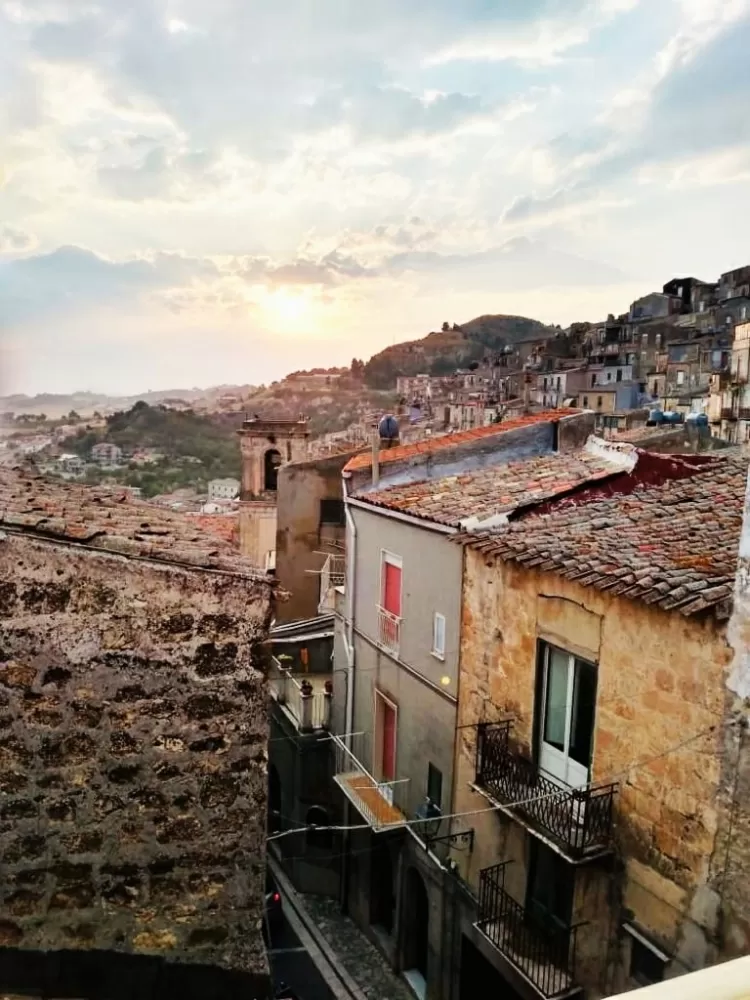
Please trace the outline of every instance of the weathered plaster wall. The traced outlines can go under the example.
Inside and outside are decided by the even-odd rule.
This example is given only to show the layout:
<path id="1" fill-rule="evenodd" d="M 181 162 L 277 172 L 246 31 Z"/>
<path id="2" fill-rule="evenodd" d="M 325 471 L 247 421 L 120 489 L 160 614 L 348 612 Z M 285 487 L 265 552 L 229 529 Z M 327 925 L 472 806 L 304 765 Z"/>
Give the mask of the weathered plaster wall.
<path id="1" fill-rule="evenodd" d="M 320 583 L 319 571 L 324 561 L 320 551 L 331 551 L 331 542 L 344 542 L 345 526 L 320 525 L 320 502 L 324 499 L 342 499 L 341 470 L 355 452 L 350 452 L 315 461 L 288 464 L 280 469 L 278 489 L 278 513 L 276 543 L 276 575 L 283 589 L 289 596 L 279 607 L 279 621 L 290 621 L 314 617 L 317 613 Z"/>
<path id="2" fill-rule="evenodd" d="M 487 565 L 482 554 L 466 549 L 465 595 L 462 628 L 459 727 L 513 715 L 515 741 L 528 753 L 532 736 L 537 638 L 544 638 L 599 663 L 593 771 L 594 781 L 620 780 L 616 805 L 616 868 L 585 877 L 609 881 L 609 890 L 586 889 L 590 897 L 608 899 L 608 911 L 599 921 L 615 927 L 624 919 L 634 920 L 675 957 L 674 973 L 705 964 L 721 953 L 714 893 L 721 837 L 716 837 L 728 821 L 720 782 L 724 748 L 725 689 L 728 649 L 723 633 L 713 622 L 688 619 L 586 588 L 555 576 L 500 562 Z M 482 807 L 487 801 L 467 787 L 474 777 L 476 730 L 466 727 L 460 730 L 456 769 L 456 811 Z M 480 869 L 503 860 L 504 843 L 497 830 L 504 825 L 493 813 L 473 819 L 478 834 L 468 874 L 474 882 Z M 586 956 L 603 955 L 613 942 L 595 938 L 591 925 L 579 932 L 579 951 Z M 681 750 L 629 770 L 633 763 L 664 753 L 681 740 L 717 727 Z M 612 973 L 615 987 L 622 985 L 622 970 Z"/>
<path id="3" fill-rule="evenodd" d="M 97 949 L 161 955 L 177 962 L 201 963 L 247 973 L 267 973 L 261 930 L 264 894 L 267 711 L 264 678 L 259 670 L 260 646 L 268 631 L 272 594 L 267 582 L 138 559 L 11 534 L 0 536 L 0 945 L 32 950 Z"/>
<path id="4" fill-rule="evenodd" d="M 271 568 L 267 564 L 275 552 L 277 529 L 277 507 L 274 500 L 241 502 L 239 514 L 240 553 L 262 571 Z"/>

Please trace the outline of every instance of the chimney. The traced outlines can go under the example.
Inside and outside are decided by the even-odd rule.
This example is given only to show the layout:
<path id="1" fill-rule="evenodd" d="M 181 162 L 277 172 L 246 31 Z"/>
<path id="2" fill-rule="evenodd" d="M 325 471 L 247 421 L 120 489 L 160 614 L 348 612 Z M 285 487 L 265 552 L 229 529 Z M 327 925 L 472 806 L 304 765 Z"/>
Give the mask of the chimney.
<path id="1" fill-rule="evenodd" d="M 380 435 L 378 425 L 373 428 L 372 441 L 372 486 L 377 487 L 379 480 L 379 463 Z"/>

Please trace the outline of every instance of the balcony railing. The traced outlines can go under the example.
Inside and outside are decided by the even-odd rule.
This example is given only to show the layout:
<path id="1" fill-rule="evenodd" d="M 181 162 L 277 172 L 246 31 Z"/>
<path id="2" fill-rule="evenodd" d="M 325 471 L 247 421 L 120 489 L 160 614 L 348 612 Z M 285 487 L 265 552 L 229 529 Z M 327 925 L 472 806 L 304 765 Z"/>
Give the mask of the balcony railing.
<path id="1" fill-rule="evenodd" d="M 360 733 L 349 737 L 350 747 L 342 736 L 332 735 L 335 756 L 334 771 L 334 780 L 367 823 L 377 832 L 402 826 L 406 821 L 405 803 L 408 780 L 379 781 L 370 773 L 362 759 L 365 755 L 362 739 L 365 735 Z"/>
<path id="2" fill-rule="evenodd" d="M 574 860 L 600 855 L 610 849 L 612 830 L 614 795 L 618 786 L 613 783 L 579 789 L 566 786 L 539 770 L 532 762 L 510 747 L 509 736 L 512 722 L 508 721 L 498 724 L 480 724 L 478 729 L 476 771 L 476 784 L 500 804 L 506 803 L 509 810 L 525 819 L 530 827 L 542 835 L 548 835 L 558 844 L 564 853 Z"/>
<path id="3" fill-rule="evenodd" d="M 560 998 L 575 988 L 576 927 L 564 926 L 550 916 L 544 919 L 522 906 L 506 892 L 504 885 L 505 869 L 508 862 L 480 871 L 478 927 L 509 962 L 521 972 L 544 998 Z"/>
<path id="4" fill-rule="evenodd" d="M 345 555 L 332 553 L 327 556 L 320 574 L 320 585 L 318 610 L 321 614 L 333 610 L 335 606 L 335 588 L 345 585 Z"/>
<path id="5" fill-rule="evenodd" d="M 332 683 L 330 675 L 311 674 L 295 676 L 291 669 L 285 667 L 276 657 L 272 657 L 268 677 L 271 696 L 277 703 L 283 706 L 292 717 L 300 732 L 309 733 L 319 730 L 329 730 L 331 722 L 332 698 Z"/>
<path id="6" fill-rule="evenodd" d="M 400 647 L 400 635 L 402 619 L 382 607 L 378 607 L 377 611 L 378 619 L 378 625 L 377 642 L 382 648 L 391 653 L 398 655 Z"/>
<path id="7" fill-rule="evenodd" d="M 737 413 L 731 408 L 721 408 L 721 419 L 726 421 L 737 420 Z"/>

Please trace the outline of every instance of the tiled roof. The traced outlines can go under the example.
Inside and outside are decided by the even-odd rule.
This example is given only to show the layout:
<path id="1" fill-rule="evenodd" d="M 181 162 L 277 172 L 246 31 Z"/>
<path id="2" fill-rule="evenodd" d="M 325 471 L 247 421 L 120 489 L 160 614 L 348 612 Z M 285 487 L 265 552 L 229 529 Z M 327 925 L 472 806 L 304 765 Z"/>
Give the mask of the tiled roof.
<path id="1" fill-rule="evenodd" d="M 503 433 L 531 424 L 557 422 L 564 417 L 580 413 L 581 409 L 560 408 L 550 411 L 543 411 L 506 420 L 499 424 L 494 424 L 461 432 L 428 438 L 412 443 L 381 450 L 379 454 L 379 463 L 381 467 L 385 464 L 427 453 L 433 453 L 446 448 L 453 448 L 461 444 Z M 368 451 L 351 459 L 344 468 L 343 472 L 351 472 L 372 467 L 372 452 Z"/>
<path id="2" fill-rule="evenodd" d="M 600 480 L 623 472 L 623 462 L 609 461 L 585 451 L 571 453 L 551 453 L 463 474 L 392 487 L 378 492 L 355 494 L 357 498 L 369 504 L 410 514 L 415 517 L 455 527 L 462 521 L 471 517 L 485 518 L 504 513 L 563 494 L 587 482 Z"/>
<path id="3" fill-rule="evenodd" d="M 558 573 L 583 585 L 692 616 L 712 608 L 719 619 L 730 614 L 744 503 L 747 461 L 734 452 L 699 469 L 692 477 L 637 491 L 631 494 L 529 516 L 493 533 L 462 534 L 458 540 L 487 554 L 545 571 Z"/>
<path id="4" fill-rule="evenodd" d="M 88 487 L 80 484 L 55 482 L 27 469 L 0 468 L 0 530 L 20 532 L 60 542 L 70 542 L 123 555 L 222 570 L 246 576 L 260 575 L 258 570 L 240 556 L 228 541 L 202 528 L 201 519 L 180 514 L 131 499 L 124 490 Z"/>

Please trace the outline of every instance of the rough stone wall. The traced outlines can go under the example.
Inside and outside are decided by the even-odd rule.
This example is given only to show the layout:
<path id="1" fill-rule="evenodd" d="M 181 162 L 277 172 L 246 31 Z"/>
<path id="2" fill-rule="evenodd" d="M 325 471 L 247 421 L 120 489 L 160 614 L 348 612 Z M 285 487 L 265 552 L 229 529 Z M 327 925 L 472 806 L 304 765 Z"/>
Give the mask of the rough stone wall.
<path id="1" fill-rule="evenodd" d="M 276 576 L 289 597 L 279 605 L 279 621 L 290 621 L 314 617 L 318 612 L 320 581 L 319 571 L 324 563 L 320 551 L 331 551 L 331 541 L 344 542 L 345 528 L 320 524 L 320 500 L 325 499 L 342 499 L 342 468 L 355 452 L 349 452 L 312 462 L 294 463 L 282 467 L 279 474 L 276 549 Z"/>
<path id="2" fill-rule="evenodd" d="M 258 667 L 271 612 L 271 588 L 265 581 L 137 559 L 11 534 L 0 536 L 0 945 L 39 951 L 82 949 L 165 956 L 169 960 L 266 975 L 267 969 L 261 931 L 264 896 L 267 713 L 264 678 Z"/>
<path id="3" fill-rule="evenodd" d="M 606 894 L 589 886 L 584 893 L 590 898 L 608 898 L 609 913 L 600 912 L 601 933 L 627 919 L 635 921 L 674 958 L 673 974 L 708 963 L 724 952 L 716 926 L 715 870 L 728 817 L 721 784 L 722 765 L 727 765 L 725 683 L 729 651 L 722 631 L 710 621 L 696 621 L 582 587 L 559 577 L 500 562 L 488 565 L 481 554 L 467 549 L 462 632 L 459 727 L 497 720 L 508 714 L 515 718 L 513 736 L 522 750 L 529 753 L 532 736 L 537 639 L 541 637 L 599 663 L 593 771 L 594 781 L 620 780 L 615 806 L 616 861 L 613 872 L 600 868 L 598 878 L 610 881 Z M 474 778 L 476 730 L 461 727 L 458 749 L 455 810 L 479 809 L 487 801 L 466 787 Z M 495 815 L 474 818 L 477 836 L 468 876 L 474 883 L 481 868 L 502 860 Z M 614 946 L 588 928 L 579 930 L 579 952 L 597 979 L 594 959 Z M 682 749 L 628 771 L 633 762 L 659 754 L 710 727 L 716 728 Z M 610 989 L 624 987 L 623 969 L 609 969 Z"/>

